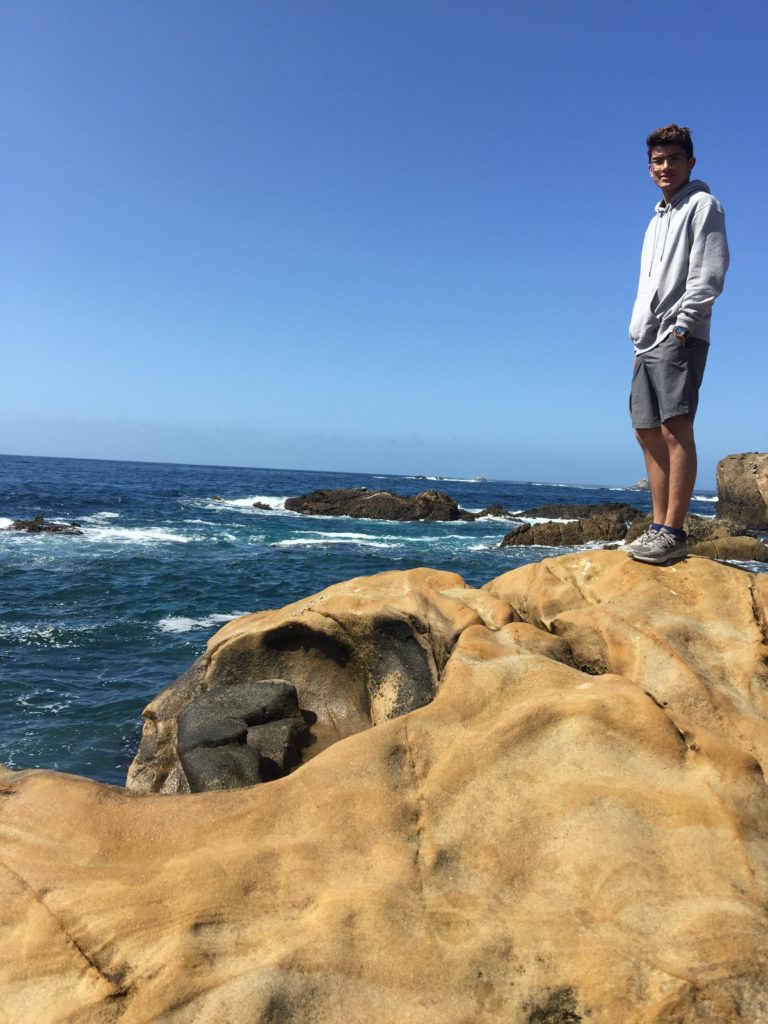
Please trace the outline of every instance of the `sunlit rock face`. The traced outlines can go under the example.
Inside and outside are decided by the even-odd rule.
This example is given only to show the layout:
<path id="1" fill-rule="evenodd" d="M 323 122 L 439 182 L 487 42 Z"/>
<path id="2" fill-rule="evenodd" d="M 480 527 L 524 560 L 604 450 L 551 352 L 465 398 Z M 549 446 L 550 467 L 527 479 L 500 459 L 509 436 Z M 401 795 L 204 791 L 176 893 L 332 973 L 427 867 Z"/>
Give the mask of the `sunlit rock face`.
<path id="1" fill-rule="evenodd" d="M 190 781 L 182 763 L 190 757 L 179 751 L 179 719 L 215 694 L 222 703 L 221 718 L 233 721 L 223 702 L 235 684 L 240 746 L 246 743 L 246 719 L 275 721 L 289 716 L 283 711 L 262 715 L 260 689 L 270 680 L 285 680 L 295 688 L 297 705 L 292 713 L 302 717 L 309 728 L 301 743 L 303 760 L 309 760 L 334 742 L 428 704 L 436 694 L 442 672 L 459 635 L 470 625 L 482 623 L 495 628 L 515 617 L 508 604 L 467 585 L 456 574 L 423 569 L 347 581 L 278 611 L 261 612 L 233 620 L 210 639 L 205 655 L 144 710 L 144 735 L 128 777 L 128 788 L 146 792 L 183 792 L 203 788 Z M 201 737 L 197 749 L 228 744 L 237 726 L 228 735 Z M 253 710 L 244 706 L 242 690 L 251 686 Z M 260 781 L 257 777 L 247 778 L 243 767 L 243 784 Z"/>
<path id="2" fill-rule="evenodd" d="M 764 531 L 768 529 L 768 453 L 751 452 L 727 456 L 718 463 L 716 471 L 717 490 L 718 494 L 717 516 L 726 516 L 737 522 L 745 528 Z"/>
<path id="3" fill-rule="evenodd" d="M 194 704 L 208 692 L 272 680 L 259 705 L 319 736 L 288 776 L 227 791 L 144 795 L 43 771 L 0 774 L 0 1020 L 24 1022 L 274 1022 L 454 1024 L 714 1024 L 768 1019 L 768 802 L 762 768 L 768 757 L 768 579 L 696 557 L 663 569 L 603 551 L 569 555 L 512 571 L 477 591 L 452 574 L 419 570 L 350 581 L 285 609 L 237 619 L 221 630 L 183 683 L 167 691 L 157 721 L 157 775 L 146 747 L 140 778 L 182 777 L 177 747 L 240 728 L 217 721 L 214 703 Z"/>

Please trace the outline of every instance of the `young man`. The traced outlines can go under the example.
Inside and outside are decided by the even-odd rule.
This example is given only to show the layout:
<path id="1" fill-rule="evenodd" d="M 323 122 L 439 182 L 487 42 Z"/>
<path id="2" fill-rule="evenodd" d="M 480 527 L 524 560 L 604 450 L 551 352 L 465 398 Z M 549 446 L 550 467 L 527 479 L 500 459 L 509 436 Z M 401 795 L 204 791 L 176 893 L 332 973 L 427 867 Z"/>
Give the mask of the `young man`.
<path id="1" fill-rule="evenodd" d="M 688 550 L 684 522 L 695 482 L 697 463 L 693 424 L 709 346 L 711 313 L 714 301 L 722 291 L 729 258 L 723 210 L 704 182 L 690 179 L 695 162 L 690 130 L 673 124 L 652 132 L 647 139 L 650 177 L 663 193 L 644 238 L 638 291 L 629 328 L 635 354 L 630 403 L 632 423 L 644 455 L 653 504 L 653 522 L 641 537 L 627 547 L 628 553 L 637 560 L 660 565 L 687 556 Z"/>

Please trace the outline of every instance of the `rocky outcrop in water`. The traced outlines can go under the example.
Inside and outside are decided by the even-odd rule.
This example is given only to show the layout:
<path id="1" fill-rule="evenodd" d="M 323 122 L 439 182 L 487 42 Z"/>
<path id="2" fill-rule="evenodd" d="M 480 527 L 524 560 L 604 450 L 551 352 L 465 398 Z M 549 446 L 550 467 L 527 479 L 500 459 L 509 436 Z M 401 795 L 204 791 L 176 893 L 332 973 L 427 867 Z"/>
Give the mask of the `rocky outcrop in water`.
<path id="1" fill-rule="evenodd" d="M 556 504 L 528 510 L 523 514 L 528 518 L 552 518 L 547 522 L 522 525 L 509 532 L 501 541 L 500 547 L 537 545 L 554 546 L 576 546 L 595 541 L 619 541 L 624 539 L 632 522 L 643 517 L 643 513 L 631 505 L 616 503 L 604 503 L 597 505 L 578 505 Z"/>
<path id="2" fill-rule="evenodd" d="M 15 520 L 7 529 L 11 531 L 27 532 L 32 533 L 46 533 L 70 535 L 83 535 L 83 531 L 78 523 L 74 523 L 65 524 L 45 521 L 42 516 L 37 516 L 30 520 Z"/>
<path id="3" fill-rule="evenodd" d="M 288 510 L 305 514 L 327 516 L 348 516 L 356 518 L 402 521 L 417 520 L 452 521 L 475 518 L 470 514 L 461 510 L 456 501 L 444 492 L 433 490 L 424 491 L 415 496 L 404 496 L 385 491 L 372 491 L 364 488 L 353 488 L 316 490 L 310 494 L 287 499 L 284 506 Z"/>
<path id="4" fill-rule="evenodd" d="M 727 456 L 718 463 L 716 472 L 717 494 L 718 492 L 717 517 L 728 517 L 744 528 L 763 531 L 768 530 L 768 453 L 754 452 Z"/>
<path id="5" fill-rule="evenodd" d="M 768 1020 L 768 787 L 768 574 L 754 575 L 698 557 L 664 569 L 632 561 L 620 552 L 588 551 L 521 567 L 476 590 L 451 573 L 421 570 L 350 580 L 282 610 L 237 619 L 216 634 L 186 680 L 164 696 L 157 760 L 184 731 L 184 716 L 201 696 L 276 679 L 294 684 L 299 710 L 313 701 L 329 743 L 285 779 L 240 789 L 184 795 L 139 794 L 48 771 L 0 772 L 0 1020 L 23 1024 L 183 1022 L 361 1024 L 396 1021 L 425 1024 L 713 1024 Z M 210 703 L 202 717 L 209 740 L 217 718 Z M 277 690 L 275 714 L 290 711 Z M 250 705 L 229 716 L 247 721 Z"/>

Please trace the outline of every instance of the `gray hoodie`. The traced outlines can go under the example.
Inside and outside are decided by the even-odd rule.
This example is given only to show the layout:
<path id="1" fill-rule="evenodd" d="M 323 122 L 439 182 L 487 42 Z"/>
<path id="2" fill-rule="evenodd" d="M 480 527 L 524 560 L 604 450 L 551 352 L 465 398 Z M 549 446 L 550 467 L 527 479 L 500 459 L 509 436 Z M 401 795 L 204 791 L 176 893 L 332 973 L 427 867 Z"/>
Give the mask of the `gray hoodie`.
<path id="1" fill-rule="evenodd" d="M 709 340 L 711 313 L 714 301 L 722 291 L 729 258 L 723 209 L 702 180 L 692 180 L 681 188 L 668 203 L 660 200 L 644 237 L 639 284 L 630 325 L 630 334 L 636 353 L 645 352 L 660 344 L 676 325 L 686 328 L 692 337 Z"/>

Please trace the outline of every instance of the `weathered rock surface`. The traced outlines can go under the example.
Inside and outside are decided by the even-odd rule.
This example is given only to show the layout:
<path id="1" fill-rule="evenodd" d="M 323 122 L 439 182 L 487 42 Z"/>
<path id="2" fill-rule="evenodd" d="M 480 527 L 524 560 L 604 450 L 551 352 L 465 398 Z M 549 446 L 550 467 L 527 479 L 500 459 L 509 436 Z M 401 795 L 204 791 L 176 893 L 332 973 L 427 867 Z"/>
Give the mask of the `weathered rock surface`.
<path id="1" fill-rule="evenodd" d="M 347 582 L 284 611 L 240 618 L 223 629 L 180 687 L 192 692 L 219 658 L 236 686 L 238 663 L 249 669 L 283 614 L 294 640 L 282 647 L 302 664 L 297 619 L 345 614 L 343 635 L 357 621 L 370 666 L 380 657 L 410 663 L 392 651 L 415 633 L 370 632 L 376 619 L 429 623 L 418 644 L 436 674 L 432 703 L 345 737 L 282 780 L 245 789 L 180 796 L 137 795 L 78 778 L 40 771 L 0 774 L 0 1020 L 21 1024 L 93 1024 L 167 1021 L 173 1024 L 305 1024 L 719 1024 L 768 1020 L 768 790 L 760 767 L 768 761 L 768 574 L 757 576 L 698 557 L 665 569 L 631 561 L 621 552 L 589 551 L 524 566 L 475 591 L 451 574 L 418 570 Z M 333 657 L 314 656 L 328 700 L 334 700 Z M 340 708 L 362 699 L 338 660 Z"/>
<path id="2" fill-rule="evenodd" d="M 691 554 L 722 560 L 768 562 L 768 545 L 756 538 L 745 536 L 735 536 L 727 535 L 689 545 L 689 550 Z"/>
<path id="3" fill-rule="evenodd" d="M 399 521 L 421 520 L 442 521 L 471 520 L 475 516 L 460 509 L 456 501 L 444 492 L 433 490 L 424 491 L 415 496 L 404 496 L 385 491 L 371 491 L 366 488 L 316 490 L 310 494 L 287 499 L 284 506 L 287 510 L 306 514 L 326 516 L 347 516 L 358 518 L 381 519 Z"/>
<path id="4" fill-rule="evenodd" d="M 336 741 L 429 703 L 435 695 L 443 668 L 459 633 L 471 624 L 486 623 L 496 628 L 514 616 L 509 607 L 468 586 L 455 574 L 425 569 L 381 574 L 373 588 L 367 580 L 345 582 L 277 611 L 266 611 L 233 620 L 211 638 L 205 654 L 180 678 L 145 708 L 142 740 L 128 776 L 128 788 L 149 792 L 188 792 L 191 786 L 178 751 L 184 743 L 183 719 L 201 698 L 225 701 L 232 688 L 263 687 L 263 680 L 284 679 L 295 687 L 298 714 L 312 726 L 303 755 L 307 761 Z M 244 755 L 240 752 L 232 770 L 243 772 Z M 240 737 L 244 734 L 244 714 L 236 717 Z"/>
<path id="5" fill-rule="evenodd" d="M 64 524 L 45 521 L 42 516 L 38 516 L 30 520 L 15 520 L 7 529 L 13 531 L 21 531 L 33 533 L 50 533 L 70 535 L 83 535 L 83 531 L 77 523 Z"/>
<path id="6" fill-rule="evenodd" d="M 728 517 L 747 529 L 768 530 L 768 453 L 754 452 L 727 456 L 718 463 L 716 471 L 716 481 L 718 498 L 716 515 Z"/>

